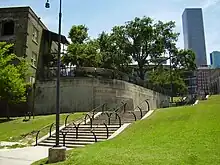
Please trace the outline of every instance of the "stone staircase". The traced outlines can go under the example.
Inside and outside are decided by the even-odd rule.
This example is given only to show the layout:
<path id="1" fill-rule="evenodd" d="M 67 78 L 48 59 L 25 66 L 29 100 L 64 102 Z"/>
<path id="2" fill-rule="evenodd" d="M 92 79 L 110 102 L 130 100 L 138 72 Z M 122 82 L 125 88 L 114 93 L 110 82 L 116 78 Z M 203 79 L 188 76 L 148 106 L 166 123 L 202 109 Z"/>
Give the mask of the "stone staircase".
<path id="1" fill-rule="evenodd" d="M 108 125 L 108 136 L 107 133 L 105 125 L 92 125 L 92 129 L 89 125 L 84 124 L 80 124 L 80 125 L 78 128 L 78 133 L 76 132 L 76 128 L 72 125 L 70 125 L 66 127 L 60 131 L 60 139 L 59 137 L 60 143 L 61 145 L 65 145 L 68 148 L 84 147 L 85 145 L 92 144 L 96 142 L 103 141 L 107 139 L 120 127 L 117 125 Z M 38 145 L 43 146 L 54 146 L 55 144 L 55 134 L 53 135 L 47 139 L 39 143 Z M 65 135 L 65 142 L 63 141 L 64 139 L 63 135 L 64 137 Z M 64 134 L 67 132 L 68 132 L 66 135 Z"/>
<path id="2" fill-rule="evenodd" d="M 90 113 L 85 116 L 83 120 L 82 120 L 77 123 L 73 123 L 67 126 L 60 130 L 59 136 L 60 145 L 66 146 L 68 148 L 84 147 L 86 145 L 92 144 L 96 142 L 99 142 L 107 140 L 112 135 L 122 126 L 127 123 L 131 123 L 137 120 L 140 120 L 148 111 L 144 110 L 141 115 L 141 111 L 137 111 L 127 112 L 120 109 L 122 108 L 118 108 L 118 110 L 113 109 L 113 111 L 111 111 L 97 112 L 96 115 L 93 112 L 93 117 L 91 113 Z M 38 145 L 41 146 L 54 146 L 55 144 L 55 138 L 56 140 L 55 134 L 52 134 L 52 135 L 44 140 L 39 142 Z M 94 118 L 94 116 L 96 116 L 99 112 L 98 116 Z"/>

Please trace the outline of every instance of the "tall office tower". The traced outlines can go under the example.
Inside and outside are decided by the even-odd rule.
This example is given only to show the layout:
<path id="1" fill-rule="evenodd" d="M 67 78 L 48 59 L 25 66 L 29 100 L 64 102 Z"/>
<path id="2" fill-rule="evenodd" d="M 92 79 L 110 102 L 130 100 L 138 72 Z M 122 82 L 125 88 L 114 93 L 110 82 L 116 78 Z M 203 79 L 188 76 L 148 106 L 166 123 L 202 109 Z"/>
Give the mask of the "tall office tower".
<path id="1" fill-rule="evenodd" d="M 210 58 L 211 66 L 213 69 L 220 68 L 220 52 L 218 51 L 212 51 L 214 52 L 210 53 Z"/>
<path id="2" fill-rule="evenodd" d="M 204 31 L 203 18 L 202 9 L 200 8 L 186 8 L 183 13 L 182 17 L 183 29 L 184 41 L 184 45 L 185 49 L 190 49 L 194 51 L 196 55 L 196 63 L 197 67 L 201 66 L 202 65 L 207 65 L 206 53 L 205 36 Z"/>

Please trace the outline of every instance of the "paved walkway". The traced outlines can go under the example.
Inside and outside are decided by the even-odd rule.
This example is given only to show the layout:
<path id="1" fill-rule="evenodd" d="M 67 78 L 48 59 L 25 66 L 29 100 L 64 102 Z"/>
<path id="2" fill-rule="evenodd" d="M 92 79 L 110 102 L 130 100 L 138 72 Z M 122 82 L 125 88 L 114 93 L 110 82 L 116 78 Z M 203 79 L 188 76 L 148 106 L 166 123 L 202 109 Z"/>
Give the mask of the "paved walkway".
<path id="1" fill-rule="evenodd" d="M 44 158 L 48 156 L 48 149 L 50 148 L 44 147 L 36 146 L 38 147 L 30 147 L 15 149 L 0 149 L 0 165 L 29 165 L 34 162 L 40 159 Z"/>

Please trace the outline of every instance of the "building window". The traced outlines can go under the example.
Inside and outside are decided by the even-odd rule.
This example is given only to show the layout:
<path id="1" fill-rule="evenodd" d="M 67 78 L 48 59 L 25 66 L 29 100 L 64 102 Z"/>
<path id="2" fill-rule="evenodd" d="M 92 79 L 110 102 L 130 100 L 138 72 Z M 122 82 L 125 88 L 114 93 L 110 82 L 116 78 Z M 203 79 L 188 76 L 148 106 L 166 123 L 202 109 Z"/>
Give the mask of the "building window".
<path id="1" fill-rule="evenodd" d="M 14 35 L 14 28 L 15 26 L 14 21 L 6 21 L 8 22 L 3 22 L 2 27 L 2 36 L 10 35 Z"/>
<path id="2" fill-rule="evenodd" d="M 33 28 L 33 35 L 32 40 L 37 43 L 38 43 L 38 38 L 39 34 L 38 30 L 34 27 Z"/>
<path id="3" fill-rule="evenodd" d="M 37 54 L 34 52 L 32 52 L 31 62 L 32 66 L 36 68 L 37 66 Z"/>

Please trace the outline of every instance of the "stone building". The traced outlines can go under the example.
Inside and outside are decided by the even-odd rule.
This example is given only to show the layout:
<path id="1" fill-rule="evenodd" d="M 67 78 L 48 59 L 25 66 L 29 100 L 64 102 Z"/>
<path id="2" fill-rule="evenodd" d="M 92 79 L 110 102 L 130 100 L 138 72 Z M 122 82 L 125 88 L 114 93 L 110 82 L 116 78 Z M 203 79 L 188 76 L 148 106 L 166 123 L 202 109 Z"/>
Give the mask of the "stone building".
<path id="1" fill-rule="evenodd" d="M 211 94 L 220 94 L 220 70 L 219 68 L 217 69 L 212 69 L 211 72 L 210 79 L 210 83 L 209 87 L 210 85 L 210 90 Z"/>
<path id="2" fill-rule="evenodd" d="M 197 93 L 199 96 L 203 96 L 209 94 L 210 92 L 210 84 L 211 68 L 209 66 L 205 65 L 199 67 L 198 66 L 196 75 L 197 79 Z"/>
<path id="3" fill-rule="evenodd" d="M 36 76 L 40 74 L 43 70 L 44 66 L 44 60 L 46 55 L 53 54 L 57 52 L 57 47 L 58 35 L 48 30 L 41 20 L 34 12 L 30 7 L 9 7 L 7 8 L 0 8 L 0 42 L 5 41 L 10 43 L 14 43 L 14 52 L 17 56 L 26 58 L 30 65 L 29 72 L 31 73 L 30 76 L 25 79 L 31 83 L 34 83 Z M 62 35 L 62 43 L 68 43 L 65 37 Z"/>

